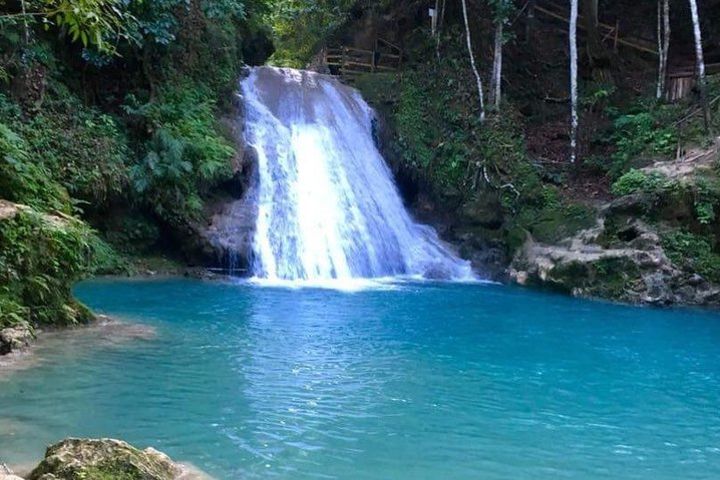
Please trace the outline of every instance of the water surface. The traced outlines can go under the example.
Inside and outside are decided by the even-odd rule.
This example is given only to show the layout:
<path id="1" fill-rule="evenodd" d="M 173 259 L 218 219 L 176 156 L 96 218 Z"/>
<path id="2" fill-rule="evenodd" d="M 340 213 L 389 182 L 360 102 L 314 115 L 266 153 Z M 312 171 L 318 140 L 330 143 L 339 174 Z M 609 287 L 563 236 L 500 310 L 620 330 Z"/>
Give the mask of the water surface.
<path id="1" fill-rule="evenodd" d="M 322 289 L 289 289 L 179 280 L 155 281 L 96 281 L 79 285 L 76 294 L 96 310 L 153 327 L 155 334 L 123 342 L 99 342 L 92 334 L 43 346 L 39 365 L 0 379 L 0 461 L 21 465 L 40 458 L 45 445 L 69 435 L 120 437 L 141 446 L 151 445 L 180 460 L 192 462 L 218 478 L 339 479 L 720 479 L 720 315 L 693 310 L 654 310 L 583 301 L 491 285 L 407 284 L 348 293 Z"/>

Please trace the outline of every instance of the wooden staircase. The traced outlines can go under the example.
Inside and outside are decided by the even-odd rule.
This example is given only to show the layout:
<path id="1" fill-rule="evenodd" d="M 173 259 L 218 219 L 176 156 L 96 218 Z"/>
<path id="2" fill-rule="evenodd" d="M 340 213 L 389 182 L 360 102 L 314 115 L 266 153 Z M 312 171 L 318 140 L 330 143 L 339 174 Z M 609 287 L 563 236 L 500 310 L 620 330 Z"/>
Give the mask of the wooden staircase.
<path id="1" fill-rule="evenodd" d="M 377 38 L 373 50 L 344 46 L 333 48 L 325 48 L 323 52 L 323 62 L 332 74 L 339 75 L 344 81 L 352 83 L 358 75 L 372 73 L 397 71 L 401 69 L 403 53 L 401 48 L 383 39 Z"/>

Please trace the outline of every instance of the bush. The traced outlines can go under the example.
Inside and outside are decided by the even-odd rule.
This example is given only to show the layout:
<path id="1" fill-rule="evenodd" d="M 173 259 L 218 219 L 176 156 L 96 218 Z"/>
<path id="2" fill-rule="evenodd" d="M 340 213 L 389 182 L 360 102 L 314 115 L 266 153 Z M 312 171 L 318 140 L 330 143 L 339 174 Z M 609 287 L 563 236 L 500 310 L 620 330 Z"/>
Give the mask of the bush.
<path id="1" fill-rule="evenodd" d="M 720 255 L 714 251 L 711 237 L 702 236 L 679 230 L 664 235 L 662 239 L 662 244 L 669 258 L 679 267 L 689 271 L 696 272 L 710 281 L 715 282 L 720 282 Z"/>
<path id="2" fill-rule="evenodd" d="M 65 189 L 52 180 L 50 172 L 42 163 L 33 161 L 31 156 L 27 142 L 4 123 L 0 123 L 0 191 L 5 199 L 24 204 L 43 210 L 55 210 L 69 213 L 71 209 L 70 204 L 70 199 Z"/>
<path id="3" fill-rule="evenodd" d="M 608 140 L 615 147 L 615 152 L 612 156 L 612 164 L 609 172 L 611 177 L 616 178 L 622 174 L 642 156 L 669 156 L 673 152 L 678 140 L 676 130 L 671 127 L 672 121 L 678 114 L 677 108 L 673 106 L 660 106 L 652 104 L 643 104 L 636 106 L 636 112 L 617 116 L 613 121 L 612 130 Z"/>
<path id="4" fill-rule="evenodd" d="M 638 192 L 645 193 L 658 193 L 664 189 L 668 188 L 672 185 L 672 181 L 665 176 L 657 172 L 653 172 L 648 174 L 640 170 L 631 169 L 614 182 L 611 188 L 612 193 L 617 196 L 623 196 Z"/>
<path id="5" fill-rule="evenodd" d="M 65 325 L 86 322 L 91 318 L 89 312 L 72 298 L 71 287 L 74 282 L 105 267 L 111 262 L 116 262 L 117 258 L 109 247 L 97 238 L 94 233 L 83 223 L 70 217 L 49 217 L 30 210 L 20 210 L 13 216 L 0 221 L 0 307 L 5 315 L 0 316 L 0 322 L 15 323 L 21 316 L 37 324 L 58 324 Z"/>
<path id="6" fill-rule="evenodd" d="M 52 175 L 53 179 L 64 186 L 71 196 L 99 210 L 124 192 L 128 182 L 127 165 L 131 159 L 131 153 L 123 134 L 112 117 L 94 110 L 78 106 L 75 110 L 69 112 L 57 111 L 48 111 L 36 116 L 23 125 L 23 131 L 32 156 L 41 162 Z"/>
<path id="7" fill-rule="evenodd" d="M 158 100 L 140 106 L 132 96 L 125 107 L 127 112 L 140 118 L 154 134 L 144 145 L 142 157 L 131 169 L 130 176 L 133 188 L 145 206 L 170 225 L 180 226 L 197 218 L 201 211 L 202 203 L 201 197 L 213 186 L 231 176 L 231 160 L 235 151 L 229 141 L 222 135 L 215 119 L 215 103 L 211 94 L 199 85 L 184 86 L 166 87 Z"/>

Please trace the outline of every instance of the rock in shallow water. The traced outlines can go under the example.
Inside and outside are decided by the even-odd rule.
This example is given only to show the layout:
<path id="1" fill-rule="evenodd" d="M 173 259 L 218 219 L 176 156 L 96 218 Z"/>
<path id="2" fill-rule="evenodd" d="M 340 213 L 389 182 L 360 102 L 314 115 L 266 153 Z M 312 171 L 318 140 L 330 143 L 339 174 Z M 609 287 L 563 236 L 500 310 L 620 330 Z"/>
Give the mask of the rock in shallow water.
<path id="1" fill-rule="evenodd" d="M 173 461 L 166 455 L 152 448 L 140 450 L 123 441 L 111 439 L 81 439 L 69 438 L 49 447 L 44 460 L 32 471 L 28 478 L 30 480 L 170 480 L 210 478 L 203 474 L 190 472 L 186 467 Z"/>
<path id="2" fill-rule="evenodd" d="M 5 355 L 12 352 L 24 349 L 31 343 L 34 337 L 29 324 L 24 322 L 17 325 L 0 330 L 0 355 Z"/>

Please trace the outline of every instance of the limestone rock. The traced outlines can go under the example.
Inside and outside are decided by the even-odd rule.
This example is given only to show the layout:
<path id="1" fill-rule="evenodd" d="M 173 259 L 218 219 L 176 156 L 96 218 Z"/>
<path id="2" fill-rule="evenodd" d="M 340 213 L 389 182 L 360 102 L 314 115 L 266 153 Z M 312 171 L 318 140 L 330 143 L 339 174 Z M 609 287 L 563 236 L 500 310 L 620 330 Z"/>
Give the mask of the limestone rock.
<path id="1" fill-rule="evenodd" d="M 21 477 L 14 475 L 10 469 L 4 464 L 0 462 L 0 480 L 23 480 Z"/>
<path id="2" fill-rule="evenodd" d="M 191 249 L 199 253 L 205 259 L 205 263 L 213 264 L 228 269 L 230 274 L 243 273 L 250 264 L 252 255 L 252 248 L 257 212 L 257 191 L 259 179 L 257 165 L 257 155 L 252 147 L 248 147 L 245 152 L 240 171 L 236 175 L 234 182 L 234 187 L 236 198 L 224 198 L 211 205 L 206 213 L 206 221 L 191 226 L 195 243 Z"/>
<path id="3" fill-rule="evenodd" d="M 31 327 L 26 321 L 19 324 L 0 330 L 0 355 L 4 355 L 12 352 L 21 350 L 27 347 L 33 341 L 34 337 Z"/>
<path id="4" fill-rule="evenodd" d="M 184 477 L 186 471 L 164 454 L 151 448 L 140 450 L 122 441 L 110 439 L 80 439 L 70 438 L 48 447 L 44 460 L 30 473 L 29 480 L 60 480 L 113 479 L 122 480 L 126 479 L 149 480 L 176 480 Z"/>
<path id="5" fill-rule="evenodd" d="M 613 232 L 613 241 L 608 241 L 609 234 L 601 217 L 596 228 L 585 230 L 554 245 L 541 244 L 528 237 L 523 249 L 515 255 L 509 271 L 510 278 L 518 284 L 542 286 L 564 291 L 576 296 L 606 298 L 635 303 L 665 305 L 678 303 L 696 305 L 718 305 L 720 301 L 720 287 L 711 284 L 697 274 L 683 271 L 674 265 L 664 252 L 659 235 L 650 226 L 635 218 Z"/>
<path id="6" fill-rule="evenodd" d="M 0 480 L 23 480 L 22 478 L 12 474 L 7 474 L 0 472 Z"/>

